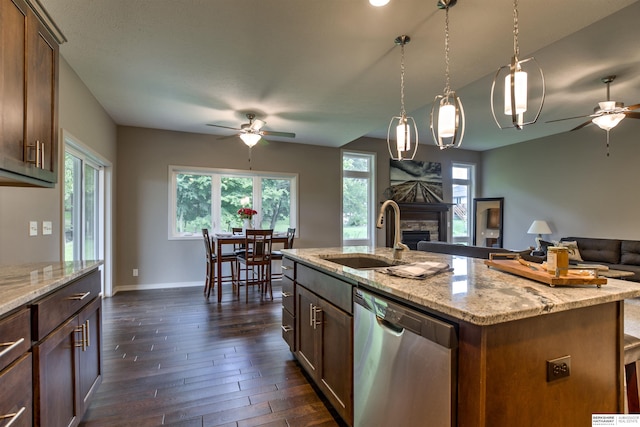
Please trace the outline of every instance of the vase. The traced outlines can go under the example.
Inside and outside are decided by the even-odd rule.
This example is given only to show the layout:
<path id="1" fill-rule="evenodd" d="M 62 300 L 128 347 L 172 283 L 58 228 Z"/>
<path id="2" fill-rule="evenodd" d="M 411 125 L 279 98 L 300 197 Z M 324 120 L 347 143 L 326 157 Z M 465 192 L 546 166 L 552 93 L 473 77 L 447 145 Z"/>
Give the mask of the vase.
<path id="1" fill-rule="evenodd" d="M 246 232 L 246 230 L 251 228 L 251 220 L 248 218 L 244 218 L 243 221 L 243 232 Z"/>

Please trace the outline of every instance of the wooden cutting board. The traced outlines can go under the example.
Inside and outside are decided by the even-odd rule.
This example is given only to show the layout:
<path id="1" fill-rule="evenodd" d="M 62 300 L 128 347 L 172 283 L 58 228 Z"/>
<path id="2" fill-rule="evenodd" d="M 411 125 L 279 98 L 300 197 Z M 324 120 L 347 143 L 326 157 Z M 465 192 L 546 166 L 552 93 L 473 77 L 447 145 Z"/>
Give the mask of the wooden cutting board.
<path id="1" fill-rule="evenodd" d="M 585 275 L 571 272 L 557 277 L 549 273 L 538 264 L 530 263 L 535 269 L 535 270 L 523 264 L 517 260 L 509 259 L 490 259 L 485 261 L 486 265 L 493 268 L 527 278 L 550 285 L 551 287 L 558 286 L 593 285 L 599 287 L 607 283 L 607 279 L 603 277 L 594 277 L 590 275 Z"/>

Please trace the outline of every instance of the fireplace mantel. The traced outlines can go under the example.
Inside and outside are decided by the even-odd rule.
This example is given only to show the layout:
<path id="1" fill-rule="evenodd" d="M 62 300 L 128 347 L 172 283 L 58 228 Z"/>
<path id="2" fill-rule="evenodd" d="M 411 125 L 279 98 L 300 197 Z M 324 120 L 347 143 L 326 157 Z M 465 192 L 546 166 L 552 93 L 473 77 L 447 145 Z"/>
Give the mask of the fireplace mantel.
<path id="1" fill-rule="evenodd" d="M 437 240 L 443 242 L 447 242 L 447 220 L 450 207 L 455 205 L 448 203 L 397 203 L 400 209 L 401 231 L 403 222 L 412 221 L 437 221 L 437 233 L 431 232 L 432 240 Z M 386 246 L 391 247 L 394 240 L 394 234 L 395 214 L 393 209 L 387 207 L 385 216 L 386 230 Z"/>

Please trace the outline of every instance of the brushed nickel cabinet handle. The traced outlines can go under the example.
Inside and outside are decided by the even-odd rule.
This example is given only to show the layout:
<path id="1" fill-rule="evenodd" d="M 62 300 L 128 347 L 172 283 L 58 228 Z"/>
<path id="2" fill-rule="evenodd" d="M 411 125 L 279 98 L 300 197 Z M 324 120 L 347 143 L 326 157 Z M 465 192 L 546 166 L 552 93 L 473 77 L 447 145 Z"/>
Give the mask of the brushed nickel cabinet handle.
<path id="1" fill-rule="evenodd" d="M 86 346 L 89 347 L 90 347 L 91 343 L 90 342 L 90 322 L 88 318 L 85 323 L 86 325 Z"/>
<path id="2" fill-rule="evenodd" d="M 282 265 L 284 266 L 281 267 L 282 270 L 290 270 L 291 268 L 287 266 Z"/>
<path id="3" fill-rule="evenodd" d="M 24 338 L 20 338 L 20 339 L 14 342 L 10 342 L 0 343 L 0 347 L 8 347 L 6 348 L 0 352 L 0 357 L 4 356 L 6 354 L 12 350 L 25 341 L 25 339 Z"/>
<path id="4" fill-rule="evenodd" d="M 286 325 L 282 325 L 281 327 L 284 332 L 289 332 L 293 331 L 293 328 L 290 326 Z"/>
<path id="5" fill-rule="evenodd" d="M 0 415 L 0 420 L 11 418 L 9 422 L 5 425 L 5 427 L 9 427 L 15 423 L 21 415 L 25 412 L 26 408 L 27 407 L 22 407 L 18 412 L 6 414 L 4 415 Z"/>
<path id="6" fill-rule="evenodd" d="M 77 294 L 68 298 L 68 299 L 73 300 L 82 300 L 84 299 L 92 293 L 90 291 L 83 294 Z"/>
<path id="7" fill-rule="evenodd" d="M 293 294 L 285 291 L 282 291 L 282 297 L 284 298 L 293 296 Z"/>

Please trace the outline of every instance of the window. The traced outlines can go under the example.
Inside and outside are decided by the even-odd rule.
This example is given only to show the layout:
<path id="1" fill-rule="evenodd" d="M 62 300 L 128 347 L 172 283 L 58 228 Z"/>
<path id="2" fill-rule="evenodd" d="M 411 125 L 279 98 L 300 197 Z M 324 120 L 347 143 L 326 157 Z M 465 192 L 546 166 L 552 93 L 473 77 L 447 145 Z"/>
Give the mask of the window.
<path id="1" fill-rule="evenodd" d="M 457 163 L 452 164 L 452 193 L 453 203 L 452 242 L 471 245 L 471 227 L 470 202 L 474 196 L 474 165 Z"/>
<path id="2" fill-rule="evenodd" d="M 67 146 L 65 150 L 64 193 L 64 260 L 69 261 L 95 260 L 102 259 L 101 244 L 101 191 L 102 167 L 82 153 Z"/>
<path id="3" fill-rule="evenodd" d="M 201 237 L 201 228 L 207 228 L 215 232 L 229 232 L 233 227 L 242 227 L 242 221 L 237 212 L 241 207 L 250 207 L 258 212 L 252 219 L 252 226 L 256 228 L 272 229 L 276 232 L 286 232 L 289 227 L 297 228 L 297 175 L 197 168 L 170 166 L 170 223 L 169 237 L 173 239 Z"/>
<path id="4" fill-rule="evenodd" d="M 374 198 L 375 190 L 374 186 L 375 180 L 375 154 L 348 152 L 344 151 L 342 158 L 342 226 L 343 245 L 375 245 L 375 225 Z"/>

